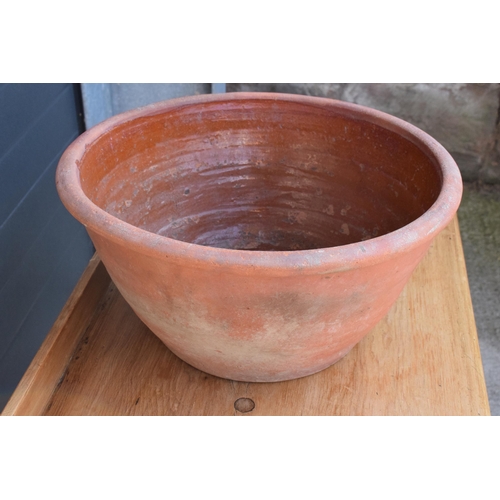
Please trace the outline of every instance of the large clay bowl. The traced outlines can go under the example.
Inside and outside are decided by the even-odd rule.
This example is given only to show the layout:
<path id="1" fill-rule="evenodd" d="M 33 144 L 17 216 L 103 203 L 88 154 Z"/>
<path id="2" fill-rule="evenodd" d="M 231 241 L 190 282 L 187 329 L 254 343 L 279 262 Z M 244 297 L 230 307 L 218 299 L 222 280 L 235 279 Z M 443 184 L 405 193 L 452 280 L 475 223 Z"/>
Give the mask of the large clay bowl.
<path id="1" fill-rule="evenodd" d="M 403 121 L 372 109 L 334 100 L 293 95 L 240 93 L 197 96 L 162 102 L 113 117 L 81 135 L 67 150 L 58 165 L 57 184 L 60 196 L 68 210 L 85 225 L 101 259 L 120 292 L 143 322 L 182 360 L 210 374 L 241 381 L 278 381 L 305 376 L 326 368 L 344 356 L 385 316 L 436 235 L 450 222 L 460 203 L 462 185 L 458 168 L 446 150 L 426 133 Z"/>

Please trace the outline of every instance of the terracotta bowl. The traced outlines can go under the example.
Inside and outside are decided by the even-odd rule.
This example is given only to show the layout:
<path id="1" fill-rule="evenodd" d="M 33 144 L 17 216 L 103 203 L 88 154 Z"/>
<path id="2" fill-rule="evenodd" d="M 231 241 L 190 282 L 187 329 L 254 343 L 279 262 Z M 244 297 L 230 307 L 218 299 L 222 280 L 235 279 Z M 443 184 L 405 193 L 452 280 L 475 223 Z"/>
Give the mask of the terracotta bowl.
<path id="1" fill-rule="evenodd" d="M 57 188 L 64 205 L 85 226 L 115 285 L 142 321 L 182 360 L 212 375 L 242 381 L 261 382 L 287 380 L 312 374 L 337 362 L 385 316 L 436 235 L 449 223 L 458 208 L 463 187 L 457 166 L 445 149 L 427 134 L 408 123 L 373 109 L 327 99 L 284 94 L 237 93 L 199 96 L 166 101 L 115 116 L 81 135 L 64 153 L 57 170 Z"/>

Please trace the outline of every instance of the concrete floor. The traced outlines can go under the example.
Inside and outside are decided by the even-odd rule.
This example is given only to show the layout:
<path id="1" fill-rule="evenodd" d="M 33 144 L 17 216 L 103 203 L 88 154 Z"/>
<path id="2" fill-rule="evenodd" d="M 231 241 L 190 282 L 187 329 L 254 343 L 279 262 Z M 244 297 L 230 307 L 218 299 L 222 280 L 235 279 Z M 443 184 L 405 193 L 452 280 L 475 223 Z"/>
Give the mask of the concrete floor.
<path id="1" fill-rule="evenodd" d="M 492 415 L 500 415 L 500 185 L 491 186 L 465 183 L 463 199 L 458 214 L 476 323 L 477 327 L 488 393 Z"/>

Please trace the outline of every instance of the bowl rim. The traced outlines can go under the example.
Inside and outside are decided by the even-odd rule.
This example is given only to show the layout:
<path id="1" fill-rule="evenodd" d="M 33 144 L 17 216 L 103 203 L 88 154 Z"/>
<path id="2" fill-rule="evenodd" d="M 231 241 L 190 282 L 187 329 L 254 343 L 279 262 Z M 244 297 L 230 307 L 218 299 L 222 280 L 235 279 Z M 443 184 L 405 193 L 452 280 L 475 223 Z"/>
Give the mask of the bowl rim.
<path id="1" fill-rule="evenodd" d="M 375 264 L 429 243 L 454 217 L 461 200 L 463 186 L 460 172 L 454 160 L 445 148 L 427 133 L 405 121 L 383 112 L 362 105 L 326 98 L 292 94 L 257 92 L 236 92 L 232 93 L 196 95 L 161 101 L 116 115 L 101 122 L 80 135 L 64 152 L 58 164 L 56 175 L 57 192 L 68 211 L 89 230 L 138 252 L 165 259 L 188 260 L 193 264 L 255 268 L 290 270 L 313 270 L 317 273 L 343 270 Z M 79 165 L 86 153 L 100 136 L 125 123 L 140 118 L 150 117 L 183 107 L 213 102 L 256 101 L 289 101 L 314 107 L 332 109 L 350 118 L 365 121 L 399 134 L 411 142 L 436 163 L 442 174 L 442 185 L 438 197 L 430 208 L 419 217 L 401 228 L 371 239 L 340 246 L 315 249 L 286 251 L 239 250 L 205 246 L 173 239 L 137 227 L 113 216 L 96 205 L 85 194 L 81 186 L 79 174 Z"/>

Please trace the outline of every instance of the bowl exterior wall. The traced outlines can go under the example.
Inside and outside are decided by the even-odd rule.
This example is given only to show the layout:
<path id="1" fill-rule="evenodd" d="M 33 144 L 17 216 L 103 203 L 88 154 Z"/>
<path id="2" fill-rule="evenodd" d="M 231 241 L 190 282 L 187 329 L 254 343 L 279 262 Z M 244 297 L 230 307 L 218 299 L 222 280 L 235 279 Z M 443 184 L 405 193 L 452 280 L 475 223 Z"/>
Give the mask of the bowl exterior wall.
<path id="1" fill-rule="evenodd" d="M 333 269 L 319 273 L 300 267 L 290 270 L 253 269 L 216 263 L 194 263 L 171 258 L 167 255 L 145 255 L 89 230 L 90 236 L 111 277 L 125 299 L 143 322 L 179 357 L 196 368 L 219 377 L 248 382 L 270 382 L 299 378 L 319 371 L 333 364 L 349 352 L 386 314 L 399 295 L 414 269 L 428 249 L 429 243 L 424 243 L 408 253 L 400 254 L 386 261 L 359 268 Z"/>

